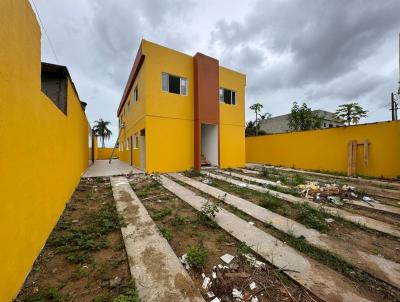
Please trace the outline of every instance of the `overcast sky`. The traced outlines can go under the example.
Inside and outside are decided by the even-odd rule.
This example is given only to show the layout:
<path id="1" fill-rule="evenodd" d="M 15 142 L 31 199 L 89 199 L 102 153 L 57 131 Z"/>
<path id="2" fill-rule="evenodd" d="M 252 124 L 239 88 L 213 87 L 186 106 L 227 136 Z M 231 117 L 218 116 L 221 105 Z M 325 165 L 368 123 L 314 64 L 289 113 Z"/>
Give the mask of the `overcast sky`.
<path id="1" fill-rule="evenodd" d="M 146 39 L 192 55 L 201 52 L 219 59 L 221 65 L 243 72 L 247 75 L 246 108 L 255 102 L 263 103 L 265 111 L 275 116 L 288 113 L 294 101 L 307 103 L 311 108 L 335 111 L 338 105 L 355 100 L 369 111 L 369 117 L 362 122 L 390 120 L 390 92 L 397 90 L 398 73 L 398 33 L 400 29 L 400 1 L 372 0 L 366 1 L 334 0 L 309 0 L 272 1 L 254 0 L 140 0 L 34 0 L 56 53 L 58 61 L 53 54 L 46 36 L 42 32 L 42 61 L 67 65 L 82 101 L 88 102 L 87 113 L 90 123 L 99 118 L 111 121 L 114 134 L 118 132 L 116 112 L 141 39 Z M 255 118 L 247 108 L 246 120 Z M 115 138 L 107 144 L 114 145 Z"/>

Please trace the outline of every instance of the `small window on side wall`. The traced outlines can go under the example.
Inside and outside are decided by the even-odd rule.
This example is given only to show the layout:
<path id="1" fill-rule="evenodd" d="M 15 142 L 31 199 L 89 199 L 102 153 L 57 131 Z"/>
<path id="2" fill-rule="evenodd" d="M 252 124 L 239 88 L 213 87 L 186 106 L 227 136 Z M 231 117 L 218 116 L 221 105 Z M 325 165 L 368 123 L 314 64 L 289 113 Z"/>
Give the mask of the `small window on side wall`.
<path id="1" fill-rule="evenodd" d="M 134 88 L 133 99 L 135 103 L 138 101 L 138 88 L 137 86 Z"/>
<path id="2" fill-rule="evenodd" d="M 219 100 L 227 104 L 234 105 L 236 104 L 236 92 L 228 89 L 222 88 L 220 88 L 219 91 Z"/>
<path id="3" fill-rule="evenodd" d="M 139 145 L 138 133 L 135 133 L 134 136 L 134 143 L 133 147 L 134 149 L 138 149 Z"/>
<path id="4" fill-rule="evenodd" d="M 181 95 L 187 95 L 187 79 L 185 78 L 172 75 L 166 73 L 162 73 L 162 90 L 168 92 Z"/>

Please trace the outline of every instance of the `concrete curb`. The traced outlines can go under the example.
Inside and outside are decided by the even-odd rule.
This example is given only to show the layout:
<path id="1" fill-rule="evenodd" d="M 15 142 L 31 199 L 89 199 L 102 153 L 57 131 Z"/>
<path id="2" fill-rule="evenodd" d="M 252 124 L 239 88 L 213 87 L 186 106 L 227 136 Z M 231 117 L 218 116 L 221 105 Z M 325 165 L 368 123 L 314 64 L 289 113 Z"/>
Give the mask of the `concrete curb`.
<path id="1" fill-rule="evenodd" d="M 143 205 L 132 189 L 126 177 L 111 177 L 111 184 L 118 211 L 123 218 L 126 225 L 121 230 L 128 258 L 131 274 L 135 282 L 141 301 L 152 302 L 180 301 L 185 302 L 205 302 L 195 285 L 168 243 L 160 234 L 157 227 L 151 218 Z"/>

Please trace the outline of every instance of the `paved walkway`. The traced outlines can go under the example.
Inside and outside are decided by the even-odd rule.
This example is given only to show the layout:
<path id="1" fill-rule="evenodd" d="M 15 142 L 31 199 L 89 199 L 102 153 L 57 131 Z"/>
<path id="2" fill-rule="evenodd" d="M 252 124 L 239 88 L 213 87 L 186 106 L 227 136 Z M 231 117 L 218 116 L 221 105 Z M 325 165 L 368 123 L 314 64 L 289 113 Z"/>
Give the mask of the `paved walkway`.
<path id="1" fill-rule="evenodd" d="M 122 161 L 118 159 L 113 159 L 109 165 L 109 160 L 96 160 L 86 171 L 82 177 L 84 178 L 95 177 L 102 177 L 122 175 L 132 174 L 130 173 L 136 174 L 145 173 L 138 169 L 133 167 Z"/>
<path id="2" fill-rule="evenodd" d="M 323 300 L 328 301 L 344 301 L 348 302 L 353 301 L 371 301 L 361 296 L 353 286 L 350 280 L 340 274 L 321 264 L 301 254 L 281 241 L 271 235 L 266 233 L 233 214 L 221 208 L 215 218 L 215 222 L 223 229 L 229 233 L 234 237 L 250 246 L 252 250 L 277 267 L 286 269 L 283 271 L 303 286 L 307 288 Z M 161 176 L 161 183 L 164 187 L 197 210 L 201 211 L 202 206 L 207 202 L 207 200 L 188 189 L 164 176 Z"/>
<path id="3" fill-rule="evenodd" d="M 111 177 L 111 184 L 118 211 L 127 225 L 121 228 L 129 263 L 131 273 L 137 287 L 140 300 L 150 302 L 205 302 L 188 274 L 182 265 L 167 241 L 163 238 L 154 222 L 149 215 L 147 211 L 132 189 L 126 177 Z"/>

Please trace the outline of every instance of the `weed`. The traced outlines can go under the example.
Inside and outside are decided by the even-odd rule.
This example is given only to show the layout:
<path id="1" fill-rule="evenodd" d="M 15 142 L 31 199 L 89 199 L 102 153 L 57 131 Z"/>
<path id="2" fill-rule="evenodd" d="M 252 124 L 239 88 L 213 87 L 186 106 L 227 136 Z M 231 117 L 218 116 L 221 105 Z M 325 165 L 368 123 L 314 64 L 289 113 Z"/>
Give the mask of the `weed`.
<path id="1" fill-rule="evenodd" d="M 49 289 L 44 289 L 34 294 L 24 297 L 23 301 L 26 302 L 45 302 L 49 301 L 58 302 L 62 302 L 66 301 L 66 298 L 62 297 L 62 296 L 58 291 L 57 289 L 53 288 L 47 288 Z"/>
<path id="2" fill-rule="evenodd" d="M 197 216 L 197 220 L 196 222 L 202 225 L 212 228 L 216 228 L 218 226 L 217 225 L 213 219 L 215 218 L 217 212 L 219 212 L 219 208 L 216 204 L 208 202 L 204 203 L 202 207 L 200 212 L 198 212 Z"/>
<path id="3" fill-rule="evenodd" d="M 177 214 L 176 214 L 172 220 L 171 221 L 171 225 L 175 227 L 180 227 L 186 223 L 185 218 Z"/>
<path id="4" fill-rule="evenodd" d="M 220 210 L 218 206 L 216 204 L 212 203 L 208 202 L 204 203 L 201 209 L 202 214 L 210 218 L 210 219 L 214 219 L 216 215 L 219 211 Z"/>
<path id="5" fill-rule="evenodd" d="M 129 287 L 125 290 L 124 290 L 122 294 L 121 294 L 117 297 L 113 299 L 113 302 L 139 302 L 139 299 L 137 291 L 135 287 L 131 286 L 132 287 Z"/>
<path id="6" fill-rule="evenodd" d="M 298 210 L 297 217 L 296 221 L 297 220 L 301 223 L 306 226 L 322 232 L 326 232 L 329 229 L 325 221 L 325 218 L 329 217 L 323 209 L 317 209 L 313 208 L 306 204 L 296 204 L 292 206 Z"/>
<path id="7" fill-rule="evenodd" d="M 273 211 L 283 206 L 283 202 L 279 199 L 269 193 L 265 193 L 264 196 L 266 197 L 262 200 L 260 205 L 265 208 L 269 209 Z"/>
<path id="8" fill-rule="evenodd" d="M 159 229 L 161 234 L 162 234 L 163 237 L 168 241 L 172 240 L 172 234 L 171 230 L 170 230 L 167 228 L 162 227 L 162 228 Z"/>
<path id="9" fill-rule="evenodd" d="M 246 242 L 241 242 L 239 245 L 238 250 L 240 254 L 251 254 L 252 252 L 252 251 L 251 247 L 246 244 Z"/>
<path id="10" fill-rule="evenodd" d="M 155 220 L 159 220 L 171 214 L 172 212 L 173 211 L 169 208 L 163 208 L 163 209 L 155 211 L 155 212 L 152 216 L 153 219 Z"/>
<path id="11" fill-rule="evenodd" d="M 184 172 L 184 175 L 191 178 L 193 177 L 197 177 L 201 176 L 201 173 L 198 171 L 194 169 L 190 169 L 192 170 L 188 170 Z"/>
<path id="12" fill-rule="evenodd" d="M 208 254 L 208 253 L 207 249 L 200 245 L 196 246 L 192 246 L 186 250 L 187 258 L 187 260 L 190 266 L 197 269 L 200 269 L 204 267 Z"/>

